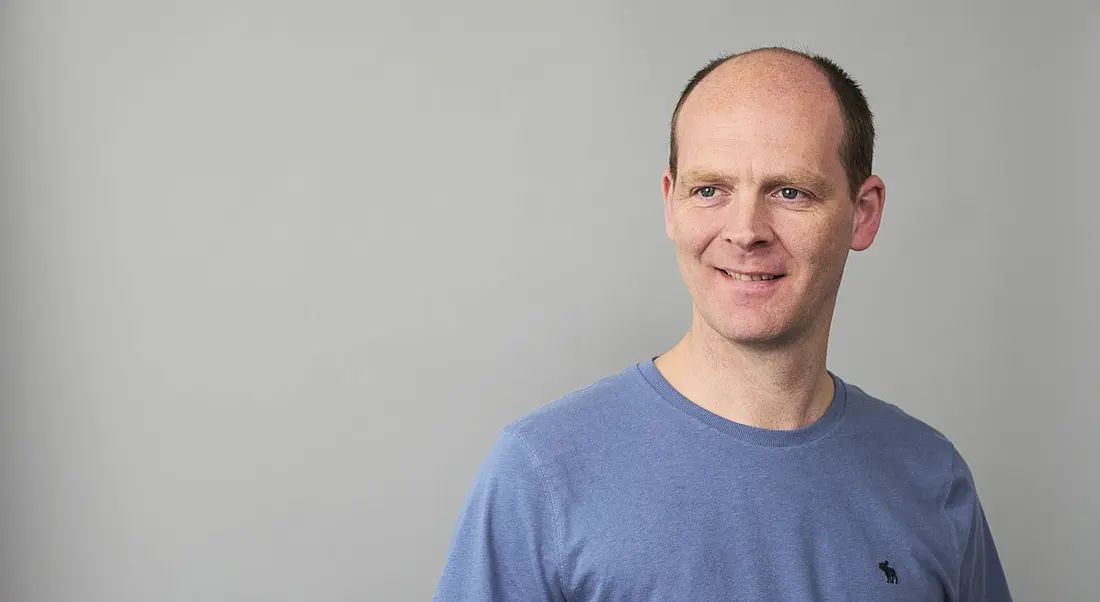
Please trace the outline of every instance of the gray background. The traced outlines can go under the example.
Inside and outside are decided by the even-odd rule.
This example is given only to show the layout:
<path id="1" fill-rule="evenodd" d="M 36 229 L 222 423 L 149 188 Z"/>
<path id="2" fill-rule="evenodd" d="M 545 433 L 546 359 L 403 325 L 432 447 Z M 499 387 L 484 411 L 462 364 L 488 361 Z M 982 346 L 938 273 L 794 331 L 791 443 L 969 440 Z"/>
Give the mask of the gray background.
<path id="1" fill-rule="evenodd" d="M 1097 267 L 1100 10 L 1094 2 L 820 2 L 435 1 L 412 3 L 215 0 L 183 2 L 21 0 L 0 7 L 0 287 L 0 600 L 11 601 L 427 600 L 431 596 L 466 487 L 500 427 L 528 410 L 672 345 L 686 327 L 690 308 L 663 230 L 659 190 L 668 115 L 689 74 L 718 54 L 764 44 L 788 44 L 829 54 L 864 83 L 881 130 L 875 168 L 887 182 L 886 219 L 874 248 L 853 256 L 841 294 L 830 357 L 832 370 L 947 432 L 972 464 L 1017 600 L 1095 600 L 1100 530 L 1100 369 Z"/>

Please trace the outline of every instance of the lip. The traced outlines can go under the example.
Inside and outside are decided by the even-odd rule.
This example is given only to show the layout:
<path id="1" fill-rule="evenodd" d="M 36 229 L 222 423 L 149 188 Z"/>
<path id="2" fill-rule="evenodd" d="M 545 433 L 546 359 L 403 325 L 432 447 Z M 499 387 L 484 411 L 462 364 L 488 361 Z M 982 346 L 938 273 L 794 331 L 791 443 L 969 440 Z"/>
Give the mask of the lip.
<path id="1" fill-rule="evenodd" d="M 729 270 L 743 275 L 754 276 L 774 275 L 779 277 L 767 280 L 743 280 L 730 276 L 723 268 L 715 268 L 716 272 L 724 281 L 736 286 L 760 290 L 768 289 L 777 286 L 782 281 L 786 274 L 782 272 L 758 271 L 751 271 Z"/>
<path id="2" fill-rule="evenodd" d="M 716 267 L 717 270 L 725 272 L 733 272 L 751 277 L 760 276 L 776 276 L 781 277 L 786 275 L 785 272 L 778 270 L 748 270 L 729 268 L 724 268 Z"/>

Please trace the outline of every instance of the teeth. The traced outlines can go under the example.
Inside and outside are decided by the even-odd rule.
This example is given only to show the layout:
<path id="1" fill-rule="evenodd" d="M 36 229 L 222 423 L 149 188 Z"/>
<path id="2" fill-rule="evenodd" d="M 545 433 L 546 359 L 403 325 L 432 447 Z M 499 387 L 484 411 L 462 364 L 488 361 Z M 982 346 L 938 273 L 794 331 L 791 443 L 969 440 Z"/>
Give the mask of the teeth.
<path id="1" fill-rule="evenodd" d="M 772 275 L 746 275 L 726 270 L 722 270 L 728 275 L 736 279 L 746 281 L 763 281 L 775 279 L 778 276 Z"/>

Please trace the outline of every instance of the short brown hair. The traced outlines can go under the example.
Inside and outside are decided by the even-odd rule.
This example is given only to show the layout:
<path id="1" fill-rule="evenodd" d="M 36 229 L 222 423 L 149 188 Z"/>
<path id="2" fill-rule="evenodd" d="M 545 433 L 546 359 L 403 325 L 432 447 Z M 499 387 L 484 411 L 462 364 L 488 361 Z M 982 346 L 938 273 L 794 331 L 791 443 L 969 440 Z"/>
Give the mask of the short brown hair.
<path id="1" fill-rule="evenodd" d="M 862 183 L 871 175 L 875 135 L 872 111 L 858 83 L 833 61 L 823 56 L 781 47 L 762 47 L 735 54 L 720 57 L 711 61 L 694 75 L 683 90 L 674 110 L 670 126 L 669 170 L 674 180 L 677 173 L 677 153 L 676 126 L 681 109 L 688 96 L 701 81 L 714 70 L 729 60 L 755 52 L 774 51 L 795 55 L 811 61 L 828 79 L 842 112 L 845 131 L 839 150 L 840 160 L 846 172 L 850 195 L 854 197 Z"/>

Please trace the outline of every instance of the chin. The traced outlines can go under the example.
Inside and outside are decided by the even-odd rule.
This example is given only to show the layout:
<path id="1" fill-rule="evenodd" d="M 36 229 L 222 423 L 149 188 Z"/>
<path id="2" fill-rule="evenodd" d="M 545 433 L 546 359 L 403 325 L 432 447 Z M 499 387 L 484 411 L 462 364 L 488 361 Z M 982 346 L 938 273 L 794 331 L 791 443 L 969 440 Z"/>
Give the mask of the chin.
<path id="1" fill-rule="evenodd" d="M 787 338 L 788 330 L 780 324 L 766 323 L 762 321 L 730 320 L 719 321 L 717 324 L 708 320 L 713 330 L 723 338 L 732 343 L 748 346 L 764 346 L 777 343 Z"/>
<path id="2" fill-rule="evenodd" d="M 751 347 L 760 347 L 771 346 L 779 343 L 785 339 L 782 332 L 762 331 L 747 331 L 741 330 L 737 331 L 718 332 L 722 337 L 731 343 L 742 346 Z"/>

